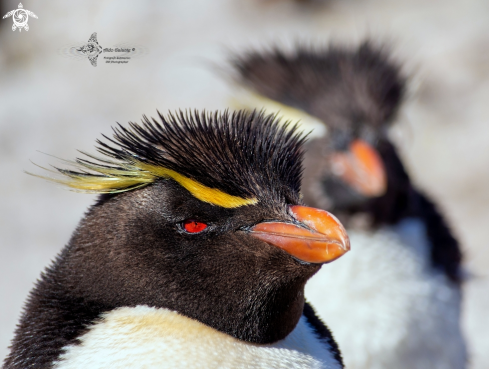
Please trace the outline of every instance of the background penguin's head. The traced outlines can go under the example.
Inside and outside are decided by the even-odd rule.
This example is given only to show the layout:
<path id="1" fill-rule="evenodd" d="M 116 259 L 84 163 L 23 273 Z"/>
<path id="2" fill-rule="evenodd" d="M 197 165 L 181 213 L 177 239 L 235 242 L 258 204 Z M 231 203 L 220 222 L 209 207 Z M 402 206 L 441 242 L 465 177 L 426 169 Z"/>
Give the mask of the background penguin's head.
<path id="1" fill-rule="evenodd" d="M 388 140 L 387 133 L 404 95 L 405 83 L 398 66 L 393 62 L 384 48 L 375 46 L 370 42 L 365 42 L 355 49 L 333 46 L 326 49 L 299 47 L 290 53 L 276 49 L 265 52 L 252 52 L 236 57 L 233 63 L 238 82 L 253 92 L 257 98 L 253 106 L 269 108 L 271 103 L 281 111 L 278 115 L 302 116 L 304 122 L 312 119 L 327 127 L 326 134 L 321 137 L 314 137 L 309 141 L 305 158 L 304 193 L 306 203 L 323 208 L 338 210 L 348 209 L 363 204 L 369 199 L 385 194 L 390 174 L 381 151 L 392 151 Z"/>
<path id="2" fill-rule="evenodd" d="M 334 260 L 349 249 L 349 241 L 343 228 L 335 218 L 325 211 L 301 206 L 300 189 L 303 136 L 293 127 L 279 124 L 273 116 L 242 112 L 226 114 L 187 114 L 171 115 L 158 121 L 145 118 L 142 125 L 131 123 L 129 129 L 119 126 L 109 143 L 98 142 L 101 157 L 90 156 L 91 160 L 77 159 L 74 170 L 58 169 L 65 177 L 57 180 L 77 190 L 88 192 L 104 193 L 83 219 L 49 277 L 73 299 L 77 299 L 86 306 L 102 306 L 107 310 L 122 306 L 145 305 L 172 309 L 240 339 L 261 343 L 273 342 L 283 338 L 293 329 L 302 314 L 305 282 L 325 263 Z"/>

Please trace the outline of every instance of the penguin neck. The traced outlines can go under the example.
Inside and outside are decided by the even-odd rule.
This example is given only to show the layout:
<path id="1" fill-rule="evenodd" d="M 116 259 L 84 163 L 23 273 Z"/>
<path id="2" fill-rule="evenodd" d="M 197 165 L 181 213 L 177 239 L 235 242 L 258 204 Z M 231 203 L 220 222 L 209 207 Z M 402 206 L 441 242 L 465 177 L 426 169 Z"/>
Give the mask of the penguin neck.
<path id="1" fill-rule="evenodd" d="M 259 281 L 252 285 L 237 286 L 231 291 L 220 290 L 199 299 L 200 303 L 190 303 L 186 300 L 174 300 L 165 304 L 156 306 L 169 309 L 201 322 L 206 325 L 243 341 L 260 344 L 268 344 L 276 342 L 285 338 L 293 331 L 303 313 L 304 305 L 304 289 L 306 280 L 300 279 L 286 283 L 277 282 L 269 280 Z M 258 274 L 257 279 L 262 280 L 263 276 Z"/>

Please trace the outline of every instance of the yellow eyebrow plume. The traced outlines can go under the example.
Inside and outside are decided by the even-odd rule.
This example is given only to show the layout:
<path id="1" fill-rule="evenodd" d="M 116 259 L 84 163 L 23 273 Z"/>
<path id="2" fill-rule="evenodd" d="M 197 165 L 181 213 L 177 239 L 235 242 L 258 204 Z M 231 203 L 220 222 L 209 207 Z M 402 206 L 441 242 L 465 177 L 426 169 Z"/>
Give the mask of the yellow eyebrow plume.
<path id="1" fill-rule="evenodd" d="M 282 117 L 281 121 L 285 122 L 289 121 L 294 122 L 300 122 L 300 125 L 304 131 L 310 131 L 309 137 L 321 137 L 327 135 L 327 126 L 319 119 L 310 115 L 304 111 L 290 106 L 285 105 L 277 101 L 268 98 L 260 94 L 241 87 L 237 89 L 235 97 L 231 98 L 230 105 L 239 109 L 260 109 L 264 110 L 268 113 L 274 113 Z"/>
<path id="2" fill-rule="evenodd" d="M 66 161 L 71 165 L 80 170 L 79 172 L 61 169 L 58 170 L 67 178 L 55 178 L 42 176 L 28 173 L 38 177 L 68 186 L 76 191 L 88 193 L 116 193 L 123 192 L 139 188 L 154 182 L 158 178 L 166 178 L 173 179 L 192 194 L 193 196 L 201 201 L 225 208 L 234 208 L 259 203 L 256 198 L 247 199 L 240 197 L 228 194 L 218 189 L 208 187 L 173 170 L 166 168 L 137 161 L 119 163 L 103 160 L 106 163 L 118 166 L 112 167 L 104 165 L 92 163 L 87 161 L 78 160 L 75 162 Z M 97 174 L 90 173 L 86 170 L 96 172 Z"/>
<path id="3" fill-rule="evenodd" d="M 218 189 L 208 187 L 196 181 L 182 175 L 172 170 L 165 168 L 141 163 L 141 169 L 154 173 L 159 177 L 173 179 L 186 189 L 195 197 L 201 201 L 226 208 L 235 208 L 247 205 L 257 204 L 258 200 L 256 198 L 246 199 L 236 196 L 230 195 Z"/>

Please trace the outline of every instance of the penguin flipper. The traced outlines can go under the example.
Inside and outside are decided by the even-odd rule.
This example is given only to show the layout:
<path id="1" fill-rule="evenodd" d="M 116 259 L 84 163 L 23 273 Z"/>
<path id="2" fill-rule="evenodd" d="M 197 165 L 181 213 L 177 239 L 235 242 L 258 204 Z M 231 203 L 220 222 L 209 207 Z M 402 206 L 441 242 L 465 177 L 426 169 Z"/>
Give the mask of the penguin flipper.
<path id="1" fill-rule="evenodd" d="M 425 195 L 417 191 L 420 209 L 420 215 L 426 224 L 426 228 L 431 245 L 431 257 L 432 265 L 442 270 L 449 280 L 460 285 L 463 281 L 462 261 L 463 257 L 460 246 L 457 240 L 453 235 L 447 222 L 434 203 Z"/>
<path id="2" fill-rule="evenodd" d="M 328 327 L 326 326 L 316 314 L 316 313 L 312 306 L 306 301 L 304 305 L 303 314 L 307 321 L 307 322 L 311 327 L 320 340 L 327 344 L 328 348 L 343 368 L 344 364 L 340 350 L 337 343 L 334 339 L 332 334 Z"/>

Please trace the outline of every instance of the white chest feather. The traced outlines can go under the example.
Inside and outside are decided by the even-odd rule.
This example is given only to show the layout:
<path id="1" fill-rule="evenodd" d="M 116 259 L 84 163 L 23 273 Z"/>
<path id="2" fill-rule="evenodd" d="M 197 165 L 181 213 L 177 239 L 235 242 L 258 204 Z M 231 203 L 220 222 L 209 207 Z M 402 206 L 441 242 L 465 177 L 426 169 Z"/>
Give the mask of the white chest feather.
<path id="1" fill-rule="evenodd" d="M 165 309 L 157 309 L 144 306 L 133 308 L 120 308 L 105 314 L 102 320 L 81 337 L 79 345 L 69 346 L 54 367 L 58 369 L 147 368 L 311 368 L 340 369 L 339 365 L 330 352 L 326 344 L 318 340 L 303 317 L 292 333 L 283 340 L 271 345 L 259 345 L 246 343 L 213 329 L 199 322 Z"/>
<path id="2" fill-rule="evenodd" d="M 465 367 L 466 349 L 459 325 L 460 309 L 460 293 L 442 274 L 431 267 L 429 256 L 429 245 L 423 223 L 410 218 L 393 227 L 387 227 L 376 232 L 349 231 L 352 248 L 351 252 L 324 268 L 306 284 L 306 297 L 326 324 L 330 327 L 341 349 L 346 367 L 350 369 L 460 369 Z"/>

